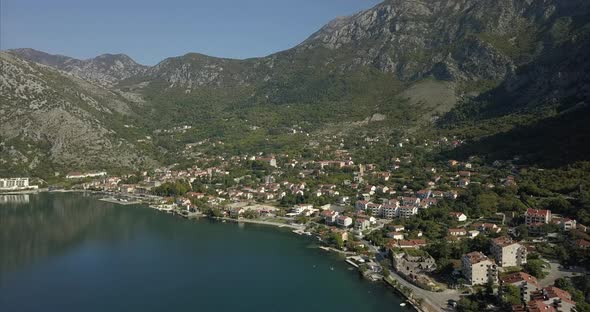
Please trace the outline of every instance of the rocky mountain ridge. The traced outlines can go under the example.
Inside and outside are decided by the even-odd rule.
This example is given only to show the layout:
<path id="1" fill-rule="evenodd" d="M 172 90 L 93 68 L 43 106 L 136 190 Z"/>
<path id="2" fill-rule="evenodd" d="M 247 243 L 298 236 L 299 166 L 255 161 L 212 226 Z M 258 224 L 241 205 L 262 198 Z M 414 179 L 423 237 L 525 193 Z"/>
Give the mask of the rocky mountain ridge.
<path id="1" fill-rule="evenodd" d="M 125 54 L 103 54 L 91 59 L 82 60 L 60 55 L 55 55 L 32 49 L 27 48 L 23 49 L 18 49 L 8 50 L 8 52 L 30 61 L 53 67 L 60 70 L 70 73 L 84 79 L 98 83 L 104 86 L 111 87 L 120 81 L 140 74 L 147 70 L 148 66 L 141 65 Z"/>
<path id="2" fill-rule="evenodd" d="M 195 53 L 166 59 L 154 66 L 143 66 L 124 55 L 104 55 L 88 60 L 79 60 L 28 49 L 11 50 L 9 55 L 55 68 L 54 77 L 71 82 L 72 76 L 91 82 L 87 87 L 109 92 L 119 105 L 112 107 L 105 101 L 72 101 L 99 111 L 105 117 L 113 111 L 122 116 L 136 116 L 147 134 L 157 129 L 193 124 L 195 136 L 211 133 L 239 138 L 247 128 L 262 128 L 270 134 L 295 124 L 305 124 L 308 131 L 318 130 L 326 122 L 357 122 L 378 114 L 384 127 L 400 127 L 414 131 L 439 113 L 449 125 L 538 111 L 557 113 L 588 101 L 590 64 L 584 54 L 590 49 L 590 3 L 582 0 L 388 0 L 349 17 L 337 18 L 293 48 L 267 56 L 243 60 L 217 58 Z M 18 84 L 0 90 L 0 97 L 11 103 L 24 103 Z M 33 102 L 33 106 L 19 109 L 25 114 L 34 115 L 38 109 Z M 34 78 L 26 92 L 32 92 L 36 87 Z M 4 131 L 14 137 L 14 131 L 5 127 Z M 7 80 L 12 81 L 22 74 L 18 72 Z M 178 141 L 196 139 L 188 135 Z M 57 82 L 51 88 L 58 89 L 61 83 Z"/>

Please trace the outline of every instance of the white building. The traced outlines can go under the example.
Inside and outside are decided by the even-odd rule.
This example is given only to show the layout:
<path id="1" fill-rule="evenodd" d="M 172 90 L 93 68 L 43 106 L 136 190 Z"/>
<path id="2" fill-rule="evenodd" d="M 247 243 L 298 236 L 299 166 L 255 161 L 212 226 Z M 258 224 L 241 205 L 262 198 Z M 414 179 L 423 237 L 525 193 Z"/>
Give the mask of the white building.
<path id="1" fill-rule="evenodd" d="M 353 222 L 352 218 L 345 216 L 341 215 L 336 218 L 336 224 L 339 226 L 343 227 L 347 227 L 351 226 Z"/>
<path id="2" fill-rule="evenodd" d="M 417 214 L 418 212 L 418 208 L 414 206 L 402 206 L 398 208 L 398 217 L 401 218 L 409 218 Z"/>
<path id="3" fill-rule="evenodd" d="M 545 210 L 533 209 L 529 208 L 525 214 L 525 221 L 526 225 L 530 225 L 538 223 L 548 224 L 551 219 L 551 211 L 549 210 Z"/>
<path id="4" fill-rule="evenodd" d="M 66 176 L 67 179 L 79 179 L 91 177 L 96 177 L 107 176 L 107 172 L 103 171 L 99 171 L 101 172 L 91 172 L 87 173 L 75 172 L 68 173 Z"/>
<path id="5" fill-rule="evenodd" d="M 467 217 L 464 213 L 458 212 L 451 212 L 449 215 L 455 219 L 455 220 L 459 222 L 463 222 L 467 221 Z"/>
<path id="6" fill-rule="evenodd" d="M 38 188 L 37 186 L 33 186 L 29 185 L 29 178 L 0 178 L 0 190 L 22 190 L 27 189 Z"/>
<path id="7" fill-rule="evenodd" d="M 514 242 L 508 237 L 500 237 L 492 240 L 491 251 L 499 266 L 502 267 L 506 267 L 521 266 L 527 263 L 527 252 L 526 247 L 518 243 Z"/>
<path id="8" fill-rule="evenodd" d="M 468 281 L 470 285 L 483 285 L 489 283 L 487 282 L 497 283 L 498 279 L 498 270 L 496 265 L 493 260 L 490 259 L 481 252 L 470 252 L 472 253 L 465 254 L 462 258 L 462 270 L 463 274 Z"/>
<path id="9" fill-rule="evenodd" d="M 382 216 L 385 218 L 391 219 L 395 218 L 398 214 L 398 207 L 394 205 L 393 205 L 385 204 L 387 205 L 383 205 L 381 210 L 382 212 Z"/>

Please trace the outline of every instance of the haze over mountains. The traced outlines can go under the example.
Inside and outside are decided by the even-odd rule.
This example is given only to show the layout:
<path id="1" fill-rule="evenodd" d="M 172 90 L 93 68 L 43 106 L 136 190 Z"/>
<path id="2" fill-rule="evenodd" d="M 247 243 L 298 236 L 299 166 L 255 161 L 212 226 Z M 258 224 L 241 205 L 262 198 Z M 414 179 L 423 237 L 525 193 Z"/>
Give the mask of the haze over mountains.
<path id="1" fill-rule="evenodd" d="M 0 52 L 0 154 L 10 160 L 0 166 L 27 172 L 36 170 L 53 171 L 65 166 L 91 168 L 110 166 L 137 168 L 164 162 L 172 155 L 181 152 L 184 145 L 206 139 L 219 139 L 234 151 L 257 150 L 262 146 L 278 150 L 294 145 L 283 136 L 284 130 L 296 126 L 313 135 L 330 131 L 394 131 L 405 134 L 437 129 L 474 138 L 512 131 L 516 127 L 541 125 L 546 118 L 558 119 L 567 113 L 583 121 L 589 117 L 587 104 L 590 88 L 590 62 L 586 56 L 590 48 L 590 3 L 583 0 L 432 0 L 416 1 L 390 0 L 355 15 L 334 20 L 294 48 L 268 56 L 244 60 L 222 59 L 194 53 L 166 59 L 152 67 L 140 65 L 127 56 L 106 54 L 85 61 L 28 49 Z M 586 138 L 568 132 L 569 148 L 574 148 Z M 175 134 L 174 128 L 190 125 L 190 130 Z M 40 168 L 40 162 L 51 163 L 50 167 Z M 571 153 L 579 161 L 580 150 Z"/>

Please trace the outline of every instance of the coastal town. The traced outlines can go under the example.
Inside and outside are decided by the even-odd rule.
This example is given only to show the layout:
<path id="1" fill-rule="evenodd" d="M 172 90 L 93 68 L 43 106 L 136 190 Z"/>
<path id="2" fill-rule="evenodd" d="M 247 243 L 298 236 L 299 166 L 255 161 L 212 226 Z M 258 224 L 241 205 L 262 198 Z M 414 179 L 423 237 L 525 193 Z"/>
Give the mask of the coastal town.
<path id="1" fill-rule="evenodd" d="M 410 304 L 422 311 L 443 311 L 482 301 L 497 307 L 508 306 L 514 311 L 574 311 L 576 303 L 572 294 L 562 287 L 575 278 L 587 274 L 582 264 L 588 256 L 590 238 L 587 227 L 570 216 L 535 207 L 518 195 L 519 181 L 528 168 L 519 167 L 511 161 L 495 161 L 488 166 L 475 156 L 466 161 L 449 160 L 434 162 L 420 168 L 413 154 L 403 149 L 399 156 L 386 160 L 386 166 L 369 163 L 358 163 L 348 150 L 335 149 L 310 159 L 283 154 L 202 157 L 187 169 L 176 165 L 123 175 L 110 175 L 107 171 L 73 172 L 65 173 L 62 185 L 45 185 L 43 191 L 84 191 L 102 194 L 103 200 L 121 204 L 143 203 L 154 209 L 188 218 L 210 217 L 227 222 L 257 223 L 289 228 L 295 233 L 316 238 L 325 250 L 342 254 L 345 260 L 370 280 L 386 282 L 407 298 Z M 7 192 L 38 191 L 38 186 L 30 184 L 29 178 L 0 179 L 0 190 Z M 578 266 L 567 263 L 557 255 L 564 246 L 570 253 L 567 258 L 578 262 Z M 460 141 L 443 139 L 436 142 L 424 142 L 424 146 L 437 144 L 458 145 Z M 487 200 L 474 206 L 467 201 L 474 196 Z"/>

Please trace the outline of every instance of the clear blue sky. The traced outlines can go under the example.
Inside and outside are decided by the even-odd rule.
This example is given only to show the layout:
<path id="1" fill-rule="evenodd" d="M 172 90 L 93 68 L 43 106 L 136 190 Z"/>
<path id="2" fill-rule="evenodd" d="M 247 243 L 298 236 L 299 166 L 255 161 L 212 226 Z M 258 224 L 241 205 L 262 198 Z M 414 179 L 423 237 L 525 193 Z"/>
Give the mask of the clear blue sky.
<path id="1" fill-rule="evenodd" d="M 335 17 L 352 14 L 376 5 L 381 0 L 91 0 L 0 0 L 0 49 L 22 48 L 26 47 L 79 58 L 88 58 L 104 53 L 124 53 L 145 64 L 154 64 L 167 57 L 181 55 L 191 51 L 220 57 L 241 58 L 263 56 L 289 48 L 299 43 Z"/>

